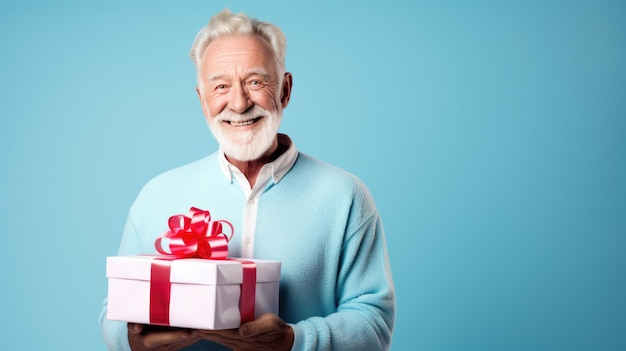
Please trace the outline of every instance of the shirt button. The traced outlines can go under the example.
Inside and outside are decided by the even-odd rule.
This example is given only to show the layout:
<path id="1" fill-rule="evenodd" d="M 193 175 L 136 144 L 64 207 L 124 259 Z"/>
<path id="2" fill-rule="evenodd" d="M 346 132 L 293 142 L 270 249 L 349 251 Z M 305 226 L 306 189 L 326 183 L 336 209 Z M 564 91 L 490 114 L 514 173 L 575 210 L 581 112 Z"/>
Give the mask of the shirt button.
<path id="1" fill-rule="evenodd" d="M 250 237 L 246 237 L 245 239 L 245 243 L 248 244 L 250 244 L 251 240 L 251 238 Z"/>

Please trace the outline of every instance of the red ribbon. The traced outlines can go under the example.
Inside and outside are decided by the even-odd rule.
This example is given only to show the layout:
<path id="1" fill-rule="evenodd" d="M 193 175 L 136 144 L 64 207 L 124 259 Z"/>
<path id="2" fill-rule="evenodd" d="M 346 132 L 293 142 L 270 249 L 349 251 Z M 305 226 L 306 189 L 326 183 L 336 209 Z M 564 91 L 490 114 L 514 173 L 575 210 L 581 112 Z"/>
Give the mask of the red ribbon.
<path id="1" fill-rule="evenodd" d="M 162 325 L 169 326 L 170 294 L 171 289 L 170 276 L 171 262 L 167 260 L 156 259 L 151 262 L 150 295 L 150 324 Z"/>
<path id="2" fill-rule="evenodd" d="M 243 278 L 239 303 L 239 306 L 241 318 L 241 324 L 255 320 L 255 307 L 256 285 L 256 263 L 248 260 L 235 258 L 229 258 L 229 260 L 237 261 L 242 264 L 243 272 Z"/>
<path id="3" fill-rule="evenodd" d="M 165 256 L 155 258 L 151 264 L 150 295 L 150 324 L 169 326 L 170 295 L 171 287 L 170 278 L 171 260 L 194 257 L 209 259 L 226 259 L 241 262 L 243 271 L 243 278 L 239 303 L 241 319 L 241 324 L 255 319 L 256 271 L 256 264 L 252 261 L 241 259 L 227 258 L 228 250 L 227 244 L 235 233 L 232 224 L 226 220 L 211 221 L 210 212 L 191 207 L 189 216 L 181 215 L 170 216 L 168 223 L 170 230 L 166 232 L 154 242 L 157 251 Z M 230 237 L 223 233 L 222 222 L 231 228 Z M 168 247 L 169 252 L 163 248 L 163 239 L 169 239 Z"/>
<path id="4" fill-rule="evenodd" d="M 178 258 L 186 258 L 191 257 L 217 259 L 225 259 L 228 254 L 228 243 L 232 237 L 234 230 L 232 224 L 226 220 L 211 221 L 210 212 L 193 207 L 190 209 L 189 216 L 178 214 L 170 217 L 168 223 L 170 229 L 155 241 L 155 248 L 161 254 L 174 256 Z M 223 223 L 230 227 L 230 237 L 223 233 Z M 163 239 L 169 239 L 168 247 L 169 252 L 163 248 Z"/>

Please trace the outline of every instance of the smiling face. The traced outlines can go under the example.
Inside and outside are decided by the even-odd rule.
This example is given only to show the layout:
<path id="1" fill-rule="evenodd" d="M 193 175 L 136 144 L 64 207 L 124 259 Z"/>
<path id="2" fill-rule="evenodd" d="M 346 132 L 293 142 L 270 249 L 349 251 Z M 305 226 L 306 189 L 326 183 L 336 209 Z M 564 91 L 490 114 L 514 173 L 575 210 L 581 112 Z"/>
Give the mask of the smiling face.
<path id="1" fill-rule="evenodd" d="M 291 76 L 288 72 L 281 80 L 270 47 L 263 39 L 253 36 L 234 35 L 217 38 L 207 48 L 199 69 L 198 92 L 204 114 L 211 130 L 226 155 L 240 161 L 248 161 L 255 160 L 273 151 L 276 146 L 277 131 L 282 117 L 282 110 L 288 105 L 291 87 Z"/>

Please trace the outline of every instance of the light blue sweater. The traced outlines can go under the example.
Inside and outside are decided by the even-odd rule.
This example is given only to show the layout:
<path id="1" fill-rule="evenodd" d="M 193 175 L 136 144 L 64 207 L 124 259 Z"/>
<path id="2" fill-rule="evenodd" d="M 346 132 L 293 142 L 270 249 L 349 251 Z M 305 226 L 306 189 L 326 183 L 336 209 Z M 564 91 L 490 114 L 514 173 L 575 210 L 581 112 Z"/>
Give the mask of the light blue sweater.
<path id="1" fill-rule="evenodd" d="M 254 252 L 255 258 L 281 261 L 280 302 L 280 317 L 294 328 L 295 335 L 294 350 L 389 350 L 395 317 L 395 296 L 381 219 L 369 192 L 361 181 L 343 170 L 299 153 L 296 162 L 289 172 L 276 184 L 271 180 L 259 200 Z M 217 152 L 198 161 L 162 174 L 147 183 L 131 207 L 119 251 L 120 255 L 155 253 L 154 242 L 167 228 L 167 220 L 172 214 L 186 214 L 191 206 L 211 211 L 212 219 L 225 219 L 234 224 L 235 233 L 228 256 L 238 257 L 241 238 L 236 232 L 242 225 L 246 198 L 236 180 L 229 181 L 221 171 Z M 111 350 L 129 350 L 125 323 L 106 320 L 106 299 L 100 315 L 100 323 L 104 339 Z M 187 350 L 222 350 L 226 348 L 208 342 L 197 344 Z"/>

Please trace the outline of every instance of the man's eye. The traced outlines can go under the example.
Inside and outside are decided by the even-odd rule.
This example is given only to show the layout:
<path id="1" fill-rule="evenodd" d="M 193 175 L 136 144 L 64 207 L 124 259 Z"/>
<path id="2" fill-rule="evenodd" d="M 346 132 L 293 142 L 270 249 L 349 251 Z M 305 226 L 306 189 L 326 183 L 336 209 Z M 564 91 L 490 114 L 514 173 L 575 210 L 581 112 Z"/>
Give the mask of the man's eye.
<path id="1" fill-rule="evenodd" d="M 216 90 L 221 90 L 226 89 L 226 85 L 225 84 L 221 84 L 216 86 Z"/>
<path id="2" fill-rule="evenodd" d="M 247 85 L 252 89 L 258 89 L 264 86 L 264 85 L 263 81 L 259 80 L 250 80 Z"/>

